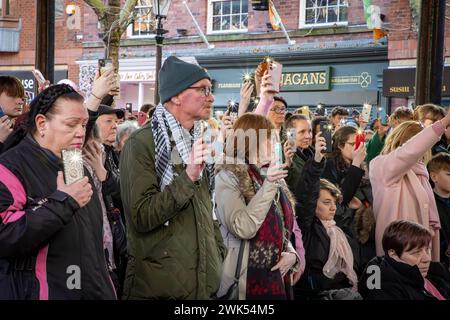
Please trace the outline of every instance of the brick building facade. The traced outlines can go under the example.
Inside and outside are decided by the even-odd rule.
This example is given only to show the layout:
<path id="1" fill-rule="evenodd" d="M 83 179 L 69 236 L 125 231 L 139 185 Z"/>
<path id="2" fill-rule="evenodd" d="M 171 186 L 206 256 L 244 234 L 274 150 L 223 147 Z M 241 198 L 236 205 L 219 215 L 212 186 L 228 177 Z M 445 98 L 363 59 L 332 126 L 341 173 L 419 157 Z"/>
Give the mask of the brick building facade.
<path id="1" fill-rule="evenodd" d="M 331 107 L 336 104 L 354 107 L 367 103 L 386 106 L 387 102 L 381 97 L 382 70 L 388 66 L 386 41 L 375 42 L 365 23 L 362 1 L 356 0 L 342 1 L 324 1 L 332 8 L 339 7 L 339 11 L 344 18 L 340 21 L 305 26 L 306 4 L 315 1 L 297 0 L 275 0 L 274 3 L 289 35 L 296 44 L 290 44 L 281 30 L 275 31 L 270 28 L 268 12 L 252 10 L 251 1 L 243 0 L 226 1 L 210 0 L 188 0 L 187 3 L 198 24 L 214 48 L 210 50 L 199 34 L 185 6 L 182 1 L 172 1 L 167 20 L 164 21 L 164 28 L 169 31 L 165 36 L 163 55 L 174 54 L 188 61 L 199 63 L 210 71 L 215 83 L 216 106 L 221 107 L 225 106 L 228 100 L 238 100 L 242 73 L 252 71 L 264 56 L 272 56 L 284 65 L 285 83 L 283 95 L 291 107 L 306 105 L 313 106 L 322 103 Z M 119 104 L 132 103 L 135 109 L 144 102 L 153 102 L 155 65 L 155 43 L 152 37 L 132 36 L 130 31 L 123 37 L 120 53 L 120 61 L 123 93 Z M 98 58 L 104 57 L 103 43 L 99 40 L 95 13 L 89 8 L 84 9 L 84 31 L 83 56 L 81 64 L 81 82 L 86 76 L 87 82 Z M 229 3 L 233 13 L 235 3 L 241 4 L 240 13 L 245 12 L 247 18 L 246 30 L 214 31 L 214 2 L 222 2 L 222 13 L 229 9 L 224 4 Z M 311 77 L 318 72 L 326 72 L 326 86 L 318 86 L 306 80 L 306 85 L 295 84 L 302 77 Z M 387 9 L 389 1 L 383 0 L 374 0 L 373 4 Z M 185 34 L 181 34 L 179 29 L 185 29 Z M 241 8 L 248 3 L 244 12 Z M 346 14 L 342 14 L 344 5 Z M 291 84 L 288 79 L 294 79 Z"/>
<path id="2" fill-rule="evenodd" d="M 225 106 L 228 100 L 238 100 L 242 73 L 252 71 L 263 57 L 272 56 L 284 65 L 283 90 L 280 94 L 286 98 L 291 108 L 303 105 L 315 106 L 319 102 L 331 107 L 337 104 L 355 108 L 367 102 L 388 109 L 411 102 L 411 97 L 391 95 L 383 98 L 383 69 L 412 68 L 415 63 L 417 40 L 414 17 L 415 13 L 408 0 L 372 0 L 373 4 L 379 6 L 385 18 L 383 24 L 389 33 L 386 38 L 376 41 L 365 23 L 362 0 L 322 0 L 329 7 L 318 10 L 311 6 L 318 2 L 307 0 L 273 0 L 293 44 L 289 44 L 282 30 L 274 31 L 268 26 L 269 19 L 267 11 L 253 11 L 250 0 L 186 0 L 187 4 L 213 48 L 209 49 L 200 36 L 182 0 L 173 0 L 163 28 L 169 31 L 165 36 L 163 55 L 174 54 L 187 61 L 199 63 L 208 69 L 213 78 L 217 106 Z M 81 1 L 74 2 L 81 7 L 81 31 L 69 31 L 65 25 L 67 16 L 64 12 L 56 17 L 56 70 L 63 71 L 63 75 L 80 84 L 81 89 L 88 92 L 97 60 L 104 57 L 103 43 L 100 39 L 97 18 L 93 10 Z M 120 53 L 121 97 L 119 104 L 132 103 L 135 110 L 143 103 L 153 102 L 155 75 L 155 37 L 137 28 L 137 35 L 133 35 L 132 25 L 122 37 Z M 11 1 L 11 16 L 21 16 L 22 26 L 19 52 L 0 52 L 0 72 L 23 70 L 30 71 L 34 63 L 35 27 L 35 0 Z M 326 83 L 313 83 L 314 75 L 323 73 L 326 77 Z M 310 12 L 317 13 L 315 21 L 311 20 Z M 60 6 L 66 5 L 70 1 L 59 0 Z M 333 22 L 327 23 L 321 20 L 324 16 Z M 449 36 L 446 40 L 446 48 L 450 47 Z M 140 8 L 141 13 L 149 8 Z M 225 13 L 230 12 L 229 18 Z"/>
<path id="3" fill-rule="evenodd" d="M 33 97 L 34 91 L 36 85 L 31 71 L 34 67 L 35 63 L 36 23 L 36 0 L 20 0 L 18 1 L 9 1 L 9 15 L 0 17 L 0 31 L 8 29 L 1 23 L 8 20 L 17 21 L 17 28 L 20 30 L 18 39 L 9 39 L 13 42 L 18 41 L 17 50 L 9 50 L 9 48 L 4 48 L 0 45 L 0 74 L 5 74 L 14 75 L 21 79 L 29 98 Z M 66 26 L 66 15 L 64 11 L 65 4 L 63 0 L 56 0 L 55 25 L 55 80 L 60 80 L 66 78 L 70 79 L 77 83 L 79 79 L 79 67 L 76 61 L 82 56 L 82 42 L 76 39 L 79 32 L 70 30 Z M 5 43 L 5 39 L 0 39 L 0 43 Z M 6 37 L 4 33 L 0 33 L 1 37 Z"/>

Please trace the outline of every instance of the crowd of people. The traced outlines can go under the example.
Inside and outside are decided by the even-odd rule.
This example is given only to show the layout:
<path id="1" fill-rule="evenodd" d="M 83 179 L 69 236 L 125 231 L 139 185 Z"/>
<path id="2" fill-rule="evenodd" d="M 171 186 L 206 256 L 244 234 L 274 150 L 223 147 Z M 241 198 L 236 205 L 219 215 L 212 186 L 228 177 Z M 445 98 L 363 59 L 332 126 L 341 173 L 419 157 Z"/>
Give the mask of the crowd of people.
<path id="1" fill-rule="evenodd" d="M 136 116 L 115 106 L 116 75 L 112 69 L 95 77 L 90 95 L 85 98 L 74 85 L 62 83 L 43 88 L 30 105 L 23 105 L 24 90 L 18 78 L 0 75 L 0 223 L 0 299 L 228 299 L 251 300 L 446 300 L 450 298 L 450 115 L 442 106 L 427 104 L 411 109 L 399 106 L 387 119 L 377 118 L 371 123 L 356 111 L 350 115 L 346 108 L 335 107 L 327 117 L 319 107 L 314 114 L 303 107 L 291 112 L 269 74 L 257 66 L 254 81 L 242 84 L 240 101 L 232 106 L 218 120 L 212 117 L 214 99 L 210 77 L 205 69 L 172 56 L 166 59 L 160 71 L 159 92 L 161 103 L 156 106 L 144 105 Z M 79 161 L 83 171 L 75 182 L 66 183 L 75 168 Z M 62 156 L 68 150 L 81 150 L 82 156 L 69 161 Z M 325 122 L 333 137 L 328 141 L 324 131 Z"/>

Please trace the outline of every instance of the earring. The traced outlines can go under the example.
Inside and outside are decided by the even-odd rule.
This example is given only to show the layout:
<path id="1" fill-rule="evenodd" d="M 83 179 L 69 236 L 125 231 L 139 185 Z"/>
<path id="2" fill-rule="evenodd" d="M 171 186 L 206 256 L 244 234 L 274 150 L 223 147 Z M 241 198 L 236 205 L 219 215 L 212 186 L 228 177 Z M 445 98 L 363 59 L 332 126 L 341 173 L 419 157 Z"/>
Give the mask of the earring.
<path id="1" fill-rule="evenodd" d="M 40 131 L 40 136 L 43 137 L 45 136 L 43 135 L 45 135 L 43 130 Z"/>

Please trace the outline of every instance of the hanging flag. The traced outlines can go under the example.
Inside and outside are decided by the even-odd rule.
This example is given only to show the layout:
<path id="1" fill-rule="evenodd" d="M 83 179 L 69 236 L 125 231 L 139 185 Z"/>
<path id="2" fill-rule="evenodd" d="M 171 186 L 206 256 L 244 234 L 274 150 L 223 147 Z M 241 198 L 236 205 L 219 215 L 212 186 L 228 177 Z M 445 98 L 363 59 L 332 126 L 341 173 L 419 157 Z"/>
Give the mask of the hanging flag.
<path id="1" fill-rule="evenodd" d="M 372 5 L 372 0 L 363 0 L 364 17 L 369 29 L 373 29 L 369 26 L 370 22 L 370 18 L 371 14 L 368 12 L 368 8 Z"/>
<path id="2" fill-rule="evenodd" d="M 272 0 L 269 0 L 269 17 L 271 25 L 273 30 L 280 30 L 281 20 L 273 4 Z"/>

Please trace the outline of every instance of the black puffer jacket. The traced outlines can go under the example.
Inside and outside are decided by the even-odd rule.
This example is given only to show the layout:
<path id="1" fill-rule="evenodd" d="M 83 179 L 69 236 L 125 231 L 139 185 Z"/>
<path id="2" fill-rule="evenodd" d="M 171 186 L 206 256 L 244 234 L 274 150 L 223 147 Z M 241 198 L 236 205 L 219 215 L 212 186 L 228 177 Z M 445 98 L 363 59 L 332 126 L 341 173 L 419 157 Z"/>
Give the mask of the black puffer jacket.
<path id="1" fill-rule="evenodd" d="M 57 171 L 62 171 L 62 164 L 53 153 L 40 147 L 31 136 L 27 136 L 23 141 L 0 156 L 0 299 L 116 299 L 115 293 L 108 273 L 103 246 L 103 221 L 101 205 L 98 196 L 94 193 L 88 204 L 80 208 L 74 199 L 67 194 L 56 190 Z M 85 169 L 85 174 L 93 185 L 89 172 Z"/>
<path id="2" fill-rule="evenodd" d="M 382 257 L 377 257 L 370 261 L 366 270 L 363 274 L 359 282 L 359 291 L 363 298 L 369 300 L 436 300 L 436 298 L 424 289 L 424 280 L 418 267 L 395 261 L 387 255 Z M 448 299 L 448 286 L 449 276 L 439 263 L 431 262 L 427 278 L 438 290 L 444 298 Z M 373 270 L 379 270 L 379 289 L 373 287 L 375 282 L 376 271 Z"/>
<path id="3" fill-rule="evenodd" d="M 337 162 L 335 158 L 331 158 L 327 160 L 326 165 L 321 177 L 331 182 L 340 188 L 342 195 L 342 201 L 337 210 L 335 220 L 345 232 L 353 238 L 357 238 L 355 231 L 355 221 L 354 219 L 356 210 L 348 208 L 349 202 L 355 197 L 359 189 L 364 174 L 364 170 L 352 165 L 346 168 L 338 169 Z"/>
<path id="4" fill-rule="evenodd" d="M 314 297 L 318 292 L 326 290 L 339 289 L 351 287 L 350 283 L 346 276 L 342 273 L 338 273 L 332 280 L 323 274 L 323 268 L 329 258 L 330 240 L 324 227 L 321 222 L 315 215 L 315 211 L 320 191 L 320 177 L 326 162 L 324 159 L 320 164 L 311 158 L 305 165 L 302 175 L 295 190 L 295 196 L 298 201 L 296 208 L 297 220 L 298 224 L 302 231 L 304 248 L 305 248 L 306 266 L 305 272 L 297 285 L 296 293 L 302 292 L 306 295 Z M 341 228 L 346 235 L 354 256 L 354 270 L 358 275 L 359 261 L 359 248 L 358 243 L 347 234 L 346 230 Z"/>

